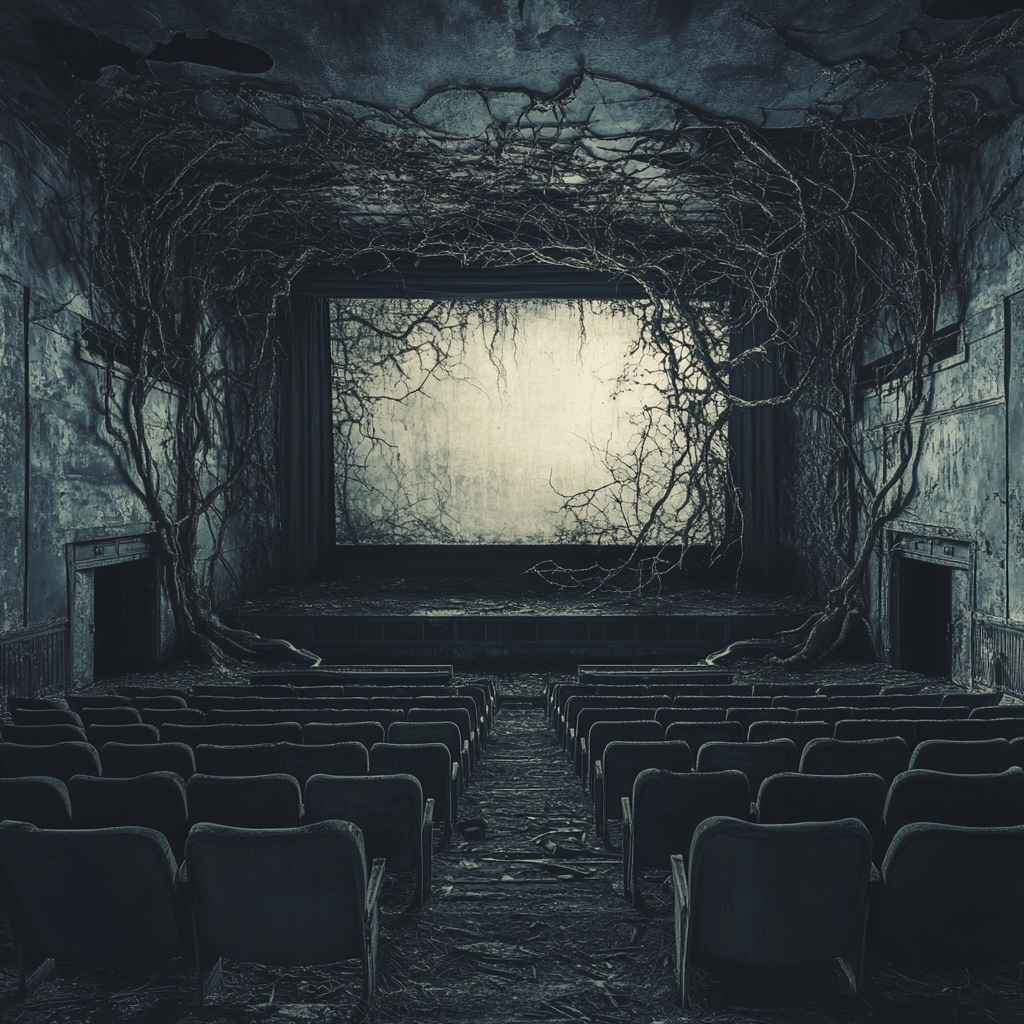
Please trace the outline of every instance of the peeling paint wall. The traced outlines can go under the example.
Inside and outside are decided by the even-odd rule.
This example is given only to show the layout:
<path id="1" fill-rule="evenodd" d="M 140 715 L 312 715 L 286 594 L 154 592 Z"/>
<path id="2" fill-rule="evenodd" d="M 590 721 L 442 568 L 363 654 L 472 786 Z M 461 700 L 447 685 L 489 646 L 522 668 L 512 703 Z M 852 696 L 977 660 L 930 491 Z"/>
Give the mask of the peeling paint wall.
<path id="1" fill-rule="evenodd" d="M 0 454 L 0 640 L 56 621 L 67 623 L 74 680 L 79 684 L 92 681 L 91 632 L 91 571 L 82 559 L 111 539 L 153 534 L 149 513 L 126 473 L 117 442 L 107 434 L 103 423 L 104 369 L 81 346 L 82 318 L 101 319 L 88 269 L 87 212 L 83 200 L 67 201 L 80 192 L 60 157 L 8 118 L 0 121 Z M 225 546 L 224 557 L 229 569 L 215 572 L 216 590 L 222 598 L 235 597 L 274 570 L 274 564 L 253 565 L 254 554 L 265 556 L 271 545 L 260 543 L 259 529 L 274 531 L 276 511 L 272 501 L 259 522 L 246 523 L 249 546 L 236 531 Z M 162 482 L 173 487 L 175 395 L 170 390 L 157 392 L 149 410 Z M 173 619 L 165 596 L 160 602 L 160 655 L 167 657 L 175 643 Z M 122 383 L 115 378 L 115 396 Z"/>
<path id="2" fill-rule="evenodd" d="M 925 401 L 915 423 L 919 432 L 909 501 L 885 531 L 872 563 L 868 591 L 871 634 L 877 650 L 886 659 L 899 660 L 893 599 L 899 557 L 921 557 L 952 569 L 952 676 L 959 683 L 992 682 L 978 650 L 979 624 L 993 625 L 1024 650 L 1024 300 L 1024 261 L 1014 221 L 1024 215 L 1024 191 L 1017 177 L 1024 168 L 1024 131 L 1019 122 L 972 154 L 955 172 L 955 194 L 960 224 L 977 224 L 968 237 L 966 278 L 947 297 L 938 329 L 961 322 L 957 352 L 933 364 L 925 383 Z M 885 385 L 863 391 L 858 425 L 862 456 L 876 478 L 897 464 L 894 424 L 901 412 L 897 388 Z M 791 496 L 806 482 L 807 465 L 800 466 L 799 445 L 810 444 L 813 423 L 807 414 L 790 413 L 789 428 L 793 450 L 786 456 L 786 488 Z M 790 525 L 782 542 L 795 551 L 806 541 Z M 881 349 L 864 351 L 864 363 L 881 354 Z M 1024 678 L 1011 683 L 1024 689 Z"/>

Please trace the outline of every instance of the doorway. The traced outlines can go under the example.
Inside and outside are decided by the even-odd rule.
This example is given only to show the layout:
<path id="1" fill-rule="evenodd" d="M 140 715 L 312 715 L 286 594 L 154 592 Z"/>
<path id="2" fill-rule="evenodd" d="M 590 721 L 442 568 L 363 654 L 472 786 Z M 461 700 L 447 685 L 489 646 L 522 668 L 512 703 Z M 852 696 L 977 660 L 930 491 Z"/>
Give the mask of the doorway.
<path id="1" fill-rule="evenodd" d="M 159 638 L 156 561 L 148 558 L 98 567 L 93 571 L 94 589 L 93 678 L 97 680 L 110 678 L 134 671 L 146 671 L 156 668 Z"/>
<path id="2" fill-rule="evenodd" d="M 898 593 L 899 667 L 925 674 L 951 678 L 952 567 L 914 559 L 901 557 L 896 560 L 898 567 Z"/>

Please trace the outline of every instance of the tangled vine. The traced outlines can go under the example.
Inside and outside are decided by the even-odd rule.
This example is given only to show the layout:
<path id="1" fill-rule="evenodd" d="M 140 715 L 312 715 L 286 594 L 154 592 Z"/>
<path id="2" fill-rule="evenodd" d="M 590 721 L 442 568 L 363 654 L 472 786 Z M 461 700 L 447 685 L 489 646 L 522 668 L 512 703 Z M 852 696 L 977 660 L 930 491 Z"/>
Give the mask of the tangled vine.
<path id="1" fill-rule="evenodd" d="M 582 531 L 629 541 L 634 556 L 598 583 L 626 570 L 657 577 L 700 543 L 716 558 L 743 541 L 735 514 L 727 535 L 709 525 L 743 504 L 728 458 L 730 416 L 753 409 L 790 405 L 818 440 L 807 458 L 824 469 L 830 485 L 805 497 L 797 510 L 802 531 L 816 544 L 825 608 L 792 637 L 791 666 L 806 665 L 837 651 L 858 626 L 865 574 L 881 530 L 907 500 L 928 351 L 944 290 L 957 282 L 957 239 L 950 229 L 949 162 L 993 127 L 961 94 L 944 90 L 944 77 L 972 62 L 998 64 L 1000 53 L 1020 42 L 1020 23 L 1012 20 L 1000 31 L 884 72 L 920 84 L 924 98 L 913 112 L 885 122 L 834 121 L 823 115 L 808 129 L 767 132 L 734 122 L 712 122 L 653 90 L 583 72 L 554 97 L 513 90 L 446 88 L 406 112 L 276 94 L 250 83 L 197 90 L 150 79 L 106 91 L 72 110 L 69 153 L 95 194 L 95 255 L 106 313 L 128 345 L 131 373 L 123 387 L 108 386 L 107 428 L 121 445 L 131 475 L 157 524 L 178 626 L 188 647 L 209 657 L 252 651 L 252 636 L 225 628 L 212 608 L 210 576 L 226 526 L 271 493 L 278 308 L 296 274 L 310 263 L 357 264 L 364 258 L 451 256 L 470 266 L 562 265 L 638 282 L 648 297 L 638 344 L 658 362 L 662 403 L 639 428 L 636 449 L 611 467 L 604 487 L 565 496 L 564 508 Z M 870 338 L 890 357 L 889 387 L 899 391 L 892 458 L 867 458 L 855 415 L 857 372 Z M 155 386 L 169 378 L 177 386 L 175 479 L 162 479 L 150 414 Z M 732 382 L 767 359 L 780 369 L 772 393 L 743 398 Z M 348 398 L 358 406 L 364 366 L 352 366 L 346 380 Z M 415 335 L 397 332 L 393 352 L 408 353 Z M 213 536 L 213 560 L 203 554 L 204 531 Z M 669 536 L 652 558 L 651 537 Z"/>

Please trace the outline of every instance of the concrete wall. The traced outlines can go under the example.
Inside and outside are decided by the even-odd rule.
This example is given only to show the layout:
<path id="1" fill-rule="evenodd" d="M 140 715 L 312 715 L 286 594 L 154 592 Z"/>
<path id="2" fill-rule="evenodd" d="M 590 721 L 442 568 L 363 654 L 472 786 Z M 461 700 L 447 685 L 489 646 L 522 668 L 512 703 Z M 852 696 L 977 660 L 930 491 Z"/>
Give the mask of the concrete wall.
<path id="1" fill-rule="evenodd" d="M 91 567 L 106 561 L 154 556 L 152 519 L 122 464 L 121 449 L 103 426 L 104 369 L 81 345 L 82 321 L 101 318 L 89 269 L 86 203 L 67 199 L 82 192 L 58 155 L 10 119 L 0 121 L 0 386 L 0 643 L 17 644 L 21 636 L 64 625 L 69 649 L 65 656 L 77 683 L 91 682 Z M 163 486 L 173 489 L 175 394 L 169 390 L 157 392 L 150 406 L 149 423 Z M 214 576 L 222 599 L 235 595 L 268 567 L 255 565 L 237 534 L 226 544 L 225 560 L 234 570 Z M 160 602 L 160 654 L 166 658 L 173 650 L 176 636 L 165 594 Z M 26 689 L 25 679 L 4 679 L 7 688 Z M 54 683 L 37 677 L 29 688 Z M 124 381 L 114 378 L 115 400 Z"/>

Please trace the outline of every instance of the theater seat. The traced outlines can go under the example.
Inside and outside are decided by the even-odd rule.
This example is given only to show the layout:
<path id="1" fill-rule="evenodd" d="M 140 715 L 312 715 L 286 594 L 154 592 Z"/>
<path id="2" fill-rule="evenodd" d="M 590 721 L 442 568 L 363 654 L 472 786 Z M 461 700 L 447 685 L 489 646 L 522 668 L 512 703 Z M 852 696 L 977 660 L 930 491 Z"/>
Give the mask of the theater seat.
<path id="1" fill-rule="evenodd" d="M 334 775 L 341 776 L 366 775 L 369 770 L 368 750 L 363 744 L 354 742 L 315 745 L 284 743 L 278 745 L 278 772 L 295 777 L 303 789 L 311 775 Z"/>
<path id="2" fill-rule="evenodd" d="M 107 742 L 99 749 L 103 776 L 127 777 L 155 772 L 172 771 L 185 781 L 196 771 L 193 750 L 184 743 L 130 744 Z"/>
<path id="3" fill-rule="evenodd" d="M 48 958 L 82 964 L 125 967 L 181 956 L 183 930 L 175 884 L 176 863 L 168 843 L 158 831 L 135 827 L 88 830 L 40 830 L 31 824 L 7 821 L 0 823 L 0 895 L 19 956 L 19 990 L 25 995 Z"/>
<path id="4" fill-rule="evenodd" d="M 632 796 L 622 800 L 623 816 L 622 852 L 624 895 L 638 908 L 643 905 L 638 885 L 640 869 L 670 870 L 672 854 L 688 855 L 695 827 L 705 818 L 723 814 L 746 818 L 750 813 L 750 790 L 746 774 L 736 770 L 711 773 L 672 773 L 657 768 L 641 771 L 634 782 Z"/>
<path id="5" fill-rule="evenodd" d="M 862 980 L 864 939 L 871 868 L 871 838 L 863 823 L 851 818 L 825 823 L 757 824 L 731 817 L 712 817 L 701 822 L 695 830 L 687 864 L 683 853 L 672 856 L 672 875 L 675 898 L 676 960 L 682 1006 L 688 1002 L 693 960 L 702 948 L 717 958 L 742 965 L 775 969 L 823 964 L 840 957 L 848 966 L 852 992 L 855 996 Z"/>
<path id="6" fill-rule="evenodd" d="M 356 777 L 312 775 L 303 790 L 307 824 L 335 818 L 350 822 L 361 829 L 367 860 L 385 859 L 388 872 L 416 871 L 415 893 L 409 910 L 419 910 L 430 899 L 431 881 L 433 800 L 424 801 L 422 789 L 417 779 L 409 774 Z"/>
<path id="7" fill-rule="evenodd" d="M 795 772 L 800 762 L 796 744 L 790 739 L 777 739 L 760 742 L 728 743 L 711 742 L 701 747 L 696 757 L 696 772 L 717 772 L 727 770 L 741 770 L 747 775 L 751 793 L 756 794 L 765 778 L 781 772 Z"/>
<path id="8" fill-rule="evenodd" d="M 302 798 L 300 786 L 294 777 L 282 774 L 235 776 L 213 776 L 196 773 L 188 781 L 186 788 L 189 825 L 205 822 L 251 829 L 292 828 L 301 824 Z"/>
<path id="9" fill-rule="evenodd" d="M 989 774 L 1002 772 L 1011 766 L 1011 754 L 1009 741 L 1001 738 L 982 740 L 926 740 L 917 744 L 911 757 L 909 769 L 921 769 L 960 774 Z"/>
<path id="10" fill-rule="evenodd" d="M 231 745 L 199 744 L 194 751 L 197 772 L 202 774 L 230 776 L 275 774 L 278 770 L 277 743 L 259 743 L 248 745 Z"/>
<path id="11" fill-rule="evenodd" d="M 622 820 L 622 798 L 631 797 L 635 781 L 640 772 L 652 768 L 678 773 L 691 772 L 693 760 L 689 746 L 683 741 L 640 741 L 614 740 L 605 745 L 603 757 L 595 763 L 594 782 L 594 804 L 597 835 L 609 846 L 607 824 L 608 820 Z"/>
<path id="12" fill-rule="evenodd" d="M 408 774 L 418 778 L 426 799 L 434 800 L 434 819 L 444 822 L 444 831 L 438 853 L 447 847 L 458 812 L 459 780 L 460 775 L 458 763 L 453 763 L 447 745 L 440 743 L 406 744 L 380 743 L 370 749 L 370 774 L 375 775 Z"/>
<path id="13" fill-rule="evenodd" d="M 311 745 L 327 745 L 344 742 L 359 742 L 369 751 L 375 743 L 385 742 L 386 734 L 382 725 L 377 720 L 366 720 L 341 723 L 311 723 L 303 726 L 302 735 L 303 743 Z"/>
<path id="14" fill-rule="evenodd" d="M 0 779 L 0 821 L 7 820 L 28 822 L 41 829 L 69 829 L 73 827 L 70 801 L 66 784 L 56 778 L 41 776 L 26 777 Z"/>
<path id="15" fill-rule="evenodd" d="M 901 774 L 892 782 L 884 809 L 883 846 L 878 850 L 876 859 L 879 863 L 893 837 L 905 825 L 920 822 L 927 822 L 976 827 L 1004 827 L 1024 824 L 1024 770 L 1015 767 L 999 774 L 952 774 L 919 769 Z"/>
<path id="16" fill-rule="evenodd" d="M 100 761 L 97 751 L 87 742 L 75 741 L 40 745 L 32 744 L 0 743 L 0 766 L 5 777 L 46 776 L 56 778 L 65 783 L 76 774 L 101 775 Z"/>
<path id="17" fill-rule="evenodd" d="M 153 772 L 129 778 L 73 776 L 68 785 L 74 824 L 76 828 L 93 829 L 126 826 L 139 826 L 159 832 L 165 837 L 177 861 L 182 857 L 187 830 L 186 794 L 182 778 L 171 772 Z"/>
<path id="18" fill-rule="evenodd" d="M 896 832 L 881 866 L 882 883 L 877 896 L 871 931 L 872 954 L 893 961 L 906 961 L 934 967 L 961 967 L 997 963 L 1019 964 L 1024 952 L 1024 827 L 964 827 L 929 822 L 906 825 Z"/>
<path id="19" fill-rule="evenodd" d="M 798 769 L 801 773 L 831 775 L 871 773 L 881 776 L 889 785 L 898 774 L 907 770 L 911 748 L 901 736 L 878 738 L 854 739 L 847 740 L 826 738 L 812 739 L 806 743 Z"/>
<path id="20" fill-rule="evenodd" d="M 756 802 L 758 824 L 782 824 L 831 821 L 846 818 L 855 818 L 863 822 L 872 836 L 873 847 L 877 848 L 881 838 L 882 815 L 889 787 L 880 776 L 872 774 L 819 775 L 800 773 L 781 773 L 768 778 L 762 783 Z"/>
<path id="21" fill-rule="evenodd" d="M 358 957 L 362 965 L 362 987 L 357 1016 L 364 1017 L 374 988 L 378 925 L 377 905 L 385 864 L 377 859 L 368 880 L 362 836 L 354 824 L 332 819 L 294 829 L 252 830 L 209 824 L 197 824 L 187 838 L 183 879 L 193 914 L 199 1000 L 203 1001 L 220 980 L 221 958 L 282 967 L 331 963 Z"/>

